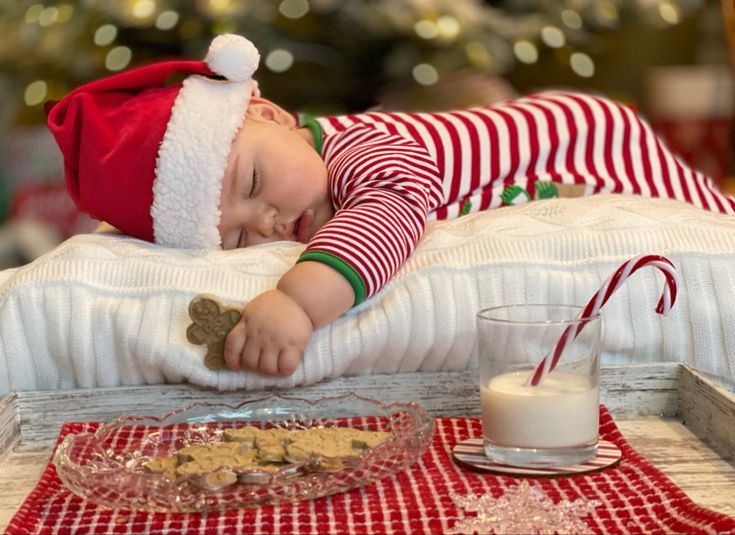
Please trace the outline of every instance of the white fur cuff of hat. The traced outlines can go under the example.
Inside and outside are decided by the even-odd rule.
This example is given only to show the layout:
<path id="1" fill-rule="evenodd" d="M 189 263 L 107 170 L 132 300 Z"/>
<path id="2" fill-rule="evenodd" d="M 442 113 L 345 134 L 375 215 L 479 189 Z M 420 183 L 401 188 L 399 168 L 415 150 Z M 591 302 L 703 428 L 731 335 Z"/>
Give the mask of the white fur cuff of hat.
<path id="1" fill-rule="evenodd" d="M 232 142 L 237 132 L 241 128 L 253 88 L 253 80 L 236 83 L 217 82 L 202 76 L 191 76 L 185 80 L 175 103 L 158 155 L 151 210 L 155 242 L 168 247 L 216 249 L 222 245 L 219 231 L 221 184 Z"/>
<path id="2" fill-rule="evenodd" d="M 212 71 L 232 81 L 240 82 L 251 78 L 258 66 L 260 57 L 256 47 L 247 39 L 241 36 L 233 34 L 223 34 L 216 37 L 211 44 L 205 61 Z"/>

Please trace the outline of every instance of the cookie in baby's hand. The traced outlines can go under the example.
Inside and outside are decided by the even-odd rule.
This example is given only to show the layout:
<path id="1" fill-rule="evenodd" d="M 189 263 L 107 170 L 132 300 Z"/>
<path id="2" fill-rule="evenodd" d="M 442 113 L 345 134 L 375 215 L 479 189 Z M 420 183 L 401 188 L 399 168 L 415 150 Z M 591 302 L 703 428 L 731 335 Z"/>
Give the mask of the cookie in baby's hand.
<path id="1" fill-rule="evenodd" d="M 188 311 L 193 323 L 188 326 L 186 333 L 188 341 L 194 344 L 206 344 L 207 350 L 204 362 L 209 369 L 220 369 L 225 367 L 224 354 L 224 348 L 225 340 L 228 334 L 241 318 L 241 312 L 237 309 L 225 307 L 218 302 L 216 298 L 206 295 L 196 295 L 189 304 Z"/>

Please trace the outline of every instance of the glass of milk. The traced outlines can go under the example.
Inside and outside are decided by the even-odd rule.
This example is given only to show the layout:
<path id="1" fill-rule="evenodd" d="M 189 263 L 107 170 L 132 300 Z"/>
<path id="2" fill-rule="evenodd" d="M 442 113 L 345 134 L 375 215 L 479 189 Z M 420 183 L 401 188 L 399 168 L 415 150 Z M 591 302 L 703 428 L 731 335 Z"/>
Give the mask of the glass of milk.
<path id="1" fill-rule="evenodd" d="M 498 306 L 482 310 L 477 314 L 478 350 L 484 446 L 486 456 L 494 462 L 521 467 L 547 467 L 582 463 L 596 456 L 599 425 L 599 383 L 600 315 L 581 317 L 582 307 L 570 305 L 521 304 Z M 538 364 L 548 354 L 550 359 L 560 338 L 567 329 L 569 341 L 553 371 L 546 374 L 539 384 L 531 387 L 529 380 Z"/>

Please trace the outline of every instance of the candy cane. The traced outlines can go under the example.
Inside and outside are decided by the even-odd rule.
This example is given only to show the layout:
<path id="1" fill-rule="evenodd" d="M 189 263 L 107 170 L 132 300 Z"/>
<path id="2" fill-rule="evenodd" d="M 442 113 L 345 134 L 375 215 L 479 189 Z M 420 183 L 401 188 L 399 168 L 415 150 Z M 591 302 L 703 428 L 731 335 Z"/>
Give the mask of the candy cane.
<path id="1" fill-rule="evenodd" d="M 597 314 L 611 296 L 627 279 L 630 275 L 640 268 L 646 266 L 652 266 L 657 268 L 665 275 L 666 283 L 655 312 L 667 316 L 675 302 L 677 293 L 678 275 L 672 262 L 663 256 L 650 255 L 639 255 L 622 264 L 605 282 L 597 292 L 590 300 L 580 315 L 579 319 L 588 318 Z M 575 325 L 570 325 L 559 338 L 552 352 L 548 353 L 539 363 L 532 374 L 526 382 L 526 386 L 537 386 L 541 384 L 549 372 L 553 370 L 567 346 L 576 338 L 588 321 L 582 321 Z"/>

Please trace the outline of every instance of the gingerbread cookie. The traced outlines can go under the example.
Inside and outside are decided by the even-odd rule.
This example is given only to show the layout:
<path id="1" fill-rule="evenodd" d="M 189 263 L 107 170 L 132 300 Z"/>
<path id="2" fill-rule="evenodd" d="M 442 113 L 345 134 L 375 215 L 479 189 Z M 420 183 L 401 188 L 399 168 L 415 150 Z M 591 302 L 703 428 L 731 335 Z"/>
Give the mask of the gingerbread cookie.
<path id="1" fill-rule="evenodd" d="M 240 428 L 230 428 L 224 430 L 223 434 L 225 441 L 239 442 L 245 444 L 251 448 L 255 447 L 256 438 L 261 431 L 259 428 L 248 425 Z"/>
<path id="2" fill-rule="evenodd" d="M 218 302 L 216 298 L 202 294 L 193 298 L 189 305 L 188 311 L 193 323 L 188 326 L 186 333 L 188 341 L 197 345 L 205 344 L 207 348 L 204 363 L 209 369 L 220 369 L 225 367 L 224 354 L 224 347 L 226 336 L 238 322 L 241 317 L 241 312 L 237 309 L 225 307 Z"/>
<path id="3" fill-rule="evenodd" d="M 365 431 L 348 428 L 311 428 L 303 430 L 290 430 L 282 428 L 260 429 L 253 426 L 226 429 L 223 434 L 224 441 L 184 446 L 165 458 L 152 459 L 144 465 L 148 472 L 161 474 L 168 479 L 187 478 L 192 477 L 197 485 L 208 490 L 218 490 L 237 482 L 248 484 L 267 484 L 271 474 L 292 464 L 303 463 L 315 458 L 315 463 L 309 466 L 308 470 L 325 471 L 341 470 L 352 458 L 354 465 L 370 449 L 377 446 L 389 438 L 390 433 L 378 431 Z"/>

